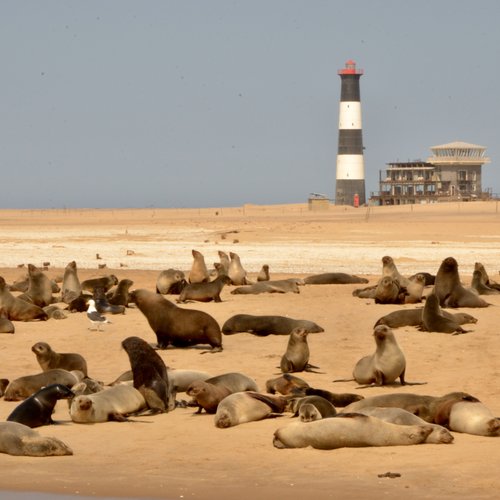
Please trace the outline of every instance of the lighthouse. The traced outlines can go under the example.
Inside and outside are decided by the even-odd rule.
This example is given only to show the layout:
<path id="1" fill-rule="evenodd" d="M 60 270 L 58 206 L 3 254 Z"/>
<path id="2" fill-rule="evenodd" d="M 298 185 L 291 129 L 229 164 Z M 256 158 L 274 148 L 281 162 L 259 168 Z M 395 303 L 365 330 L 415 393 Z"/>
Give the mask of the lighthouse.
<path id="1" fill-rule="evenodd" d="M 349 205 L 358 206 L 365 203 L 365 182 L 363 149 L 360 92 L 360 78 L 363 74 L 363 70 L 357 69 L 355 61 L 349 60 L 345 63 L 345 68 L 338 70 L 341 80 L 341 92 L 339 120 L 338 150 L 336 168 L 336 180 L 335 205 Z"/>

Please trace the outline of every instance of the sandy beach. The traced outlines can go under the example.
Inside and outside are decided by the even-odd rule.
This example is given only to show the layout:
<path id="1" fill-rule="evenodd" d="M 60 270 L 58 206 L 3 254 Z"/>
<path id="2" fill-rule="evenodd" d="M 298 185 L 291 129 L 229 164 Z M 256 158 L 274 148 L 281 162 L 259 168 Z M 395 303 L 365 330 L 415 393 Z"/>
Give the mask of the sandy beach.
<path id="1" fill-rule="evenodd" d="M 28 262 L 38 266 L 48 262 L 47 277 L 61 278 L 67 263 L 75 259 L 80 280 L 108 274 L 131 279 L 135 287 L 154 291 L 159 272 L 170 267 L 190 272 L 193 248 L 202 253 L 209 268 L 218 260 L 217 250 L 236 252 L 252 280 L 264 263 L 269 265 L 272 279 L 339 271 L 366 277 L 374 285 L 381 275 L 383 255 L 391 255 L 403 276 L 425 271 L 435 275 L 443 258 L 456 257 L 462 282 L 469 287 L 475 262 L 482 262 L 492 279 L 500 282 L 500 218 L 497 201 L 390 207 L 332 207 L 325 211 L 309 211 L 307 204 L 204 209 L 38 210 L 0 210 L 0 274 L 9 284 L 24 276 Z M 58 401 L 53 417 L 57 424 L 36 429 L 43 435 L 58 437 L 73 449 L 73 456 L 37 458 L 2 455 L 0 489 L 82 496 L 186 499 L 313 498 L 496 498 L 500 487 L 497 470 L 500 459 L 499 438 L 456 433 L 452 444 L 337 449 L 325 452 L 314 448 L 278 450 L 272 443 L 274 431 L 292 421 L 291 413 L 226 429 L 215 428 L 213 415 L 195 415 L 194 408 L 178 408 L 166 414 L 136 417 L 130 422 L 111 422 L 88 425 L 71 422 L 66 401 Z M 467 334 L 455 336 L 419 331 L 413 326 L 393 330 L 407 361 L 406 379 L 425 385 L 359 388 L 355 382 L 332 383 L 334 379 L 350 378 L 357 359 L 374 352 L 373 326 L 377 319 L 393 310 L 423 305 L 382 305 L 351 295 L 359 285 L 302 285 L 299 294 L 232 295 L 233 285 L 223 288 L 221 303 L 189 303 L 180 307 L 206 311 L 221 325 L 234 314 L 279 315 L 315 321 L 326 331 L 309 335 L 310 360 L 322 373 L 296 373 L 313 387 L 368 396 L 396 392 L 441 395 L 457 390 L 472 393 L 500 417 L 500 346 L 498 338 L 500 295 L 487 296 L 488 308 L 462 310 L 479 318 Z M 157 340 L 142 312 L 131 306 L 124 315 L 112 315 L 103 332 L 90 331 L 85 313 L 68 314 L 68 319 L 15 323 L 15 334 L 0 334 L 0 378 L 12 379 L 41 371 L 30 346 L 39 341 L 48 342 L 56 352 L 78 352 L 86 358 L 90 376 L 108 384 L 131 366 L 120 341 L 134 334 L 153 344 Z M 206 371 L 214 375 L 237 371 L 254 378 L 263 393 L 266 381 L 280 374 L 278 366 L 288 339 L 280 335 L 260 337 L 245 332 L 223 337 L 223 352 L 202 355 L 199 348 L 157 350 L 168 367 Z M 18 403 L 0 400 L 0 419 L 5 420 Z M 387 472 L 399 473 L 399 478 L 378 477 Z"/>

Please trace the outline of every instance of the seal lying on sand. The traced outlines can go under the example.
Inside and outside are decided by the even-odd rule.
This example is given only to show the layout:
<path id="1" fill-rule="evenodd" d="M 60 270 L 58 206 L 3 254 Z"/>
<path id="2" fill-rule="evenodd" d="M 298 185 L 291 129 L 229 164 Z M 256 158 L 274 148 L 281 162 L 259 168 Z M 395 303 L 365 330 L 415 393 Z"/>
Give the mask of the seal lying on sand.
<path id="1" fill-rule="evenodd" d="M 77 396 L 73 400 L 70 407 L 70 415 L 73 422 L 80 423 L 92 423 L 105 422 L 110 420 L 121 421 L 127 421 L 126 416 L 146 408 L 146 403 L 144 398 L 138 390 L 131 386 L 126 384 L 122 384 L 108 388 L 93 394 Z"/>
<path id="2" fill-rule="evenodd" d="M 304 448 L 310 446 L 317 449 L 329 450 L 346 447 L 387 446 L 410 445 L 423 443 L 432 431 L 432 427 L 428 425 L 410 426 L 403 426 L 385 422 L 377 418 L 359 414 L 347 414 L 332 418 L 322 419 L 311 422 L 295 422 L 279 429 L 274 434 L 273 445 L 278 448 Z"/>
<path id="3" fill-rule="evenodd" d="M 45 320 L 49 319 L 46 313 L 41 307 L 21 299 L 11 294 L 3 277 L 0 276 L 0 310 L 3 317 L 11 321 L 22 321 Z"/>
<path id="4" fill-rule="evenodd" d="M 349 284 L 368 283 L 369 281 L 368 279 L 345 273 L 339 272 L 331 272 L 327 273 L 324 273 L 307 276 L 304 280 L 305 285 L 312 284 L 316 285 L 329 284 Z"/>
<path id="5" fill-rule="evenodd" d="M 0 422 L 0 452 L 16 456 L 26 456 L 39 457 L 56 456 L 73 455 L 72 450 L 64 443 L 58 439 L 51 437 L 42 436 L 36 431 L 25 425 L 15 422 Z"/>
<path id="6" fill-rule="evenodd" d="M 229 318 L 222 326 L 222 332 L 226 335 L 242 332 L 247 332 L 262 336 L 266 336 L 270 334 L 287 335 L 296 328 L 302 328 L 309 333 L 323 332 L 324 330 L 321 326 L 309 320 L 295 319 L 283 316 L 273 315 L 262 315 L 238 314 Z"/>

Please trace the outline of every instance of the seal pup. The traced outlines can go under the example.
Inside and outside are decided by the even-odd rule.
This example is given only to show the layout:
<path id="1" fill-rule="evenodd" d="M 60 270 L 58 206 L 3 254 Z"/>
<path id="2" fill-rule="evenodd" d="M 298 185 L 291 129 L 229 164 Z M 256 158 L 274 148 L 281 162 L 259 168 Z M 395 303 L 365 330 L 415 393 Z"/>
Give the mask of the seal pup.
<path id="1" fill-rule="evenodd" d="M 422 314 L 422 320 L 421 329 L 429 332 L 450 333 L 454 335 L 465 333 L 468 331 L 462 328 L 455 319 L 443 316 L 440 310 L 438 296 L 434 293 L 432 293 L 427 296 Z"/>
<path id="2" fill-rule="evenodd" d="M 0 452 L 15 456 L 26 456 L 39 457 L 56 456 L 73 455 L 71 448 L 57 438 L 41 436 L 38 432 L 25 425 L 15 422 L 0 422 Z"/>
<path id="3" fill-rule="evenodd" d="M 42 271 L 32 264 L 28 264 L 28 290 L 17 298 L 19 298 L 34 304 L 42 308 L 49 305 L 54 302 L 52 294 L 52 285 L 51 281 Z"/>
<path id="4" fill-rule="evenodd" d="M 236 286 L 246 285 L 251 284 L 247 278 L 247 272 L 243 267 L 239 255 L 233 252 L 229 253 L 230 258 L 230 262 L 227 274 L 231 280 L 232 284 Z"/>
<path id="5" fill-rule="evenodd" d="M 305 285 L 312 284 L 316 285 L 329 284 L 355 284 L 368 283 L 369 281 L 368 279 L 345 273 L 341 272 L 327 272 L 329 273 L 324 273 L 307 276 L 304 280 Z"/>
<path id="6" fill-rule="evenodd" d="M 302 328 L 295 328 L 290 334 L 285 353 L 281 358 L 280 367 L 282 373 L 298 372 L 305 371 L 314 371 L 313 368 L 319 368 L 316 366 L 309 364 L 309 359 L 310 353 L 307 341 L 308 332 Z"/>
<path id="7" fill-rule="evenodd" d="M 81 285 L 78 277 L 76 261 L 73 260 L 66 265 L 63 277 L 62 287 L 61 294 L 61 301 L 67 304 L 79 297 L 82 293 Z"/>
<path id="8" fill-rule="evenodd" d="M 322 419 L 311 422 L 295 422 L 284 427 L 277 429 L 274 434 L 273 445 L 278 448 L 304 448 L 310 446 L 314 448 L 326 450 L 349 447 L 386 446 L 413 445 L 423 443 L 432 431 L 430 425 L 406 426 L 398 425 L 386 422 L 374 417 L 358 414 L 343 414 L 333 418 Z"/>
<path id="9" fill-rule="evenodd" d="M 442 262 L 437 272 L 433 292 L 437 295 L 440 307 L 487 307 L 489 304 L 474 291 L 467 289 L 461 284 L 458 269 L 458 262 L 452 257 L 447 257 Z"/>
<path id="10" fill-rule="evenodd" d="M 336 416 L 337 412 L 334 405 L 326 399 L 320 396 L 314 395 L 309 396 L 295 397 L 288 401 L 286 409 L 292 412 L 294 417 L 299 416 L 300 420 L 304 422 L 307 422 L 324 418 L 330 418 Z M 315 411 L 308 407 L 306 411 L 301 412 L 301 410 L 304 405 L 309 405 L 316 409 Z"/>
<path id="11" fill-rule="evenodd" d="M 75 395 L 67 386 L 60 384 L 52 384 L 42 388 L 19 404 L 11 413 L 7 418 L 7 421 L 12 421 L 20 423 L 32 428 L 47 425 L 53 424 L 52 415 L 55 406 L 58 400 L 63 399 L 70 399 Z"/>
<path id="12" fill-rule="evenodd" d="M 411 304 L 418 303 L 422 302 L 422 297 L 425 286 L 425 278 L 423 274 L 419 273 L 415 275 L 408 279 L 408 283 L 404 292 L 404 304 Z"/>
<path id="13" fill-rule="evenodd" d="M 62 384 L 69 388 L 79 382 L 83 379 L 83 373 L 79 371 L 69 371 L 61 369 L 53 369 L 36 374 L 23 376 L 15 379 L 10 382 L 5 391 L 4 398 L 7 401 L 17 401 L 24 400 L 38 391 L 43 387 L 53 384 Z"/>
<path id="14" fill-rule="evenodd" d="M 490 279 L 483 264 L 479 262 L 476 262 L 474 266 L 474 271 L 478 270 L 481 274 L 481 282 L 490 288 L 498 290 L 500 290 L 500 284 Z"/>
<path id="15" fill-rule="evenodd" d="M 13 323 L 8 318 L 0 317 L 0 333 L 4 333 L 11 334 L 15 333 L 15 327 Z"/>
<path id="16" fill-rule="evenodd" d="M 10 293 L 4 278 L 0 276 L 0 311 L 2 312 L 2 316 L 12 321 L 24 321 L 45 320 L 49 319 L 46 313 L 41 307 L 16 297 Z"/>
<path id="17" fill-rule="evenodd" d="M 203 254 L 197 250 L 193 249 L 192 251 L 193 261 L 191 269 L 189 273 L 188 278 L 189 283 L 202 283 L 210 281 L 210 275 L 206 266 Z"/>
<path id="18" fill-rule="evenodd" d="M 425 282 L 425 286 L 433 286 L 435 282 L 435 275 L 433 275 L 427 272 L 420 272 L 413 275 L 408 278 L 410 280 L 416 276 L 418 274 L 420 274 L 424 276 Z"/>
<path id="19" fill-rule="evenodd" d="M 59 308 L 57 305 L 53 304 L 52 305 L 46 306 L 43 309 L 44 311 L 47 315 L 49 319 L 53 319 L 58 320 L 64 319 L 68 318 L 64 310 Z"/>
<path id="20" fill-rule="evenodd" d="M 280 396 L 267 395 L 252 391 L 246 391 L 244 392 L 235 392 L 225 397 L 218 405 L 214 418 L 215 426 L 219 428 L 227 428 L 253 421 L 261 420 L 275 414 L 280 414 L 285 410 L 286 400 Z"/>
<path id="21" fill-rule="evenodd" d="M 151 328 L 156 333 L 158 348 L 164 349 L 171 345 L 175 347 L 184 347 L 207 343 L 213 348 L 209 352 L 222 352 L 222 336 L 219 324 L 212 316 L 205 312 L 192 309 L 185 309 L 177 306 L 159 294 L 143 289 L 137 289 L 131 292 L 131 301 L 136 304 L 141 312 L 146 318 Z"/>
<path id="22" fill-rule="evenodd" d="M 129 279 L 121 279 L 117 285 L 116 289 L 113 291 L 109 291 L 106 297 L 110 305 L 115 306 L 121 306 L 128 307 L 130 300 L 130 287 L 135 283 Z"/>
<path id="23" fill-rule="evenodd" d="M 376 344 L 376 350 L 373 355 L 362 357 L 356 364 L 353 371 L 353 378 L 360 384 L 370 384 L 383 385 L 392 383 L 399 377 L 401 385 L 405 385 L 404 374 L 405 376 L 406 362 L 405 357 L 399 346 L 391 329 L 385 325 L 380 325 L 374 328 L 373 334 Z"/>
<path id="24" fill-rule="evenodd" d="M 107 318 L 99 313 L 96 308 L 96 304 L 94 299 L 88 299 L 88 306 L 86 314 L 91 324 L 97 327 L 93 330 L 101 331 L 100 328 L 101 325 L 107 323 L 112 323 Z M 89 327 L 90 330 L 94 328 Z"/>
<path id="25" fill-rule="evenodd" d="M 51 369 L 55 369 L 60 368 L 68 371 L 77 370 L 81 371 L 86 378 L 88 374 L 86 361 L 83 356 L 77 353 L 58 353 L 54 351 L 48 343 L 42 342 L 36 342 L 31 348 L 32 352 L 34 353 L 39 364 L 43 371 L 45 372 Z"/>
<path id="26" fill-rule="evenodd" d="M 141 393 L 150 409 L 154 412 L 167 412 L 175 408 L 175 394 L 172 387 L 169 383 L 167 368 L 161 357 L 158 354 L 147 342 L 140 338 L 135 336 L 131 336 L 123 340 L 121 345 L 127 353 L 130 362 L 133 375 L 133 386 Z"/>
<path id="27" fill-rule="evenodd" d="M 147 404 L 141 392 L 132 386 L 124 384 L 120 384 L 92 394 L 76 396 L 71 402 L 70 411 L 70 416 L 72 421 L 78 423 L 97 423 L 106 422 L 111 420 L 120 422 L 127 421 L 127 416 L 145 409 Z"/>
<path id="28" fill-rule="evenodd" d="M 440 444 L 448 444 L 453 442 L 454 438 L 452 434 L 444 427 L 440 425 L 428 423 L 416 415 L 401 408 L 392 407 L 368 407 L 357 410 L 357 413 L 372 416 L 391 423 L 401 425 L 427 425 L 431 426 L 433 430 L 426 438 L 425 443 Z"/>
<path id="29" fill-rule="evenodd" d="M 263 264 L 257 276 L 257 282 L 266 281 L 270 281 L 269 265 L 265 264 Z"/>
<path id="30" fill-rule="evenodd" d="M 206 413 L 212 414 L 216 412 L 218 404 L 227 396 L 232 393 L 226 385 L 217 385 L 204 381 L 199 380 L 191 383 L 187 389 L 186 394 L 192 398 L 192 402 L 188 405 L 193 406 L 198 406 L 197 414 L 200 414 L 204 409 Z"/>
<path id="31" fill-rule="evenodd" d="M 201 283 L 192 283 L 183 288 L 179 295 L 177 302 L 180 303 L 184 303 L 188 301 L 193 301 L 208 302 L 212 301 L 217 302 L 222 302 L 220 295 L 224 286 L 230 284 L 231 282 L 230 278 L 226 275 L 220 275 L 212 281 Z"/>
<path id="32" fill-rule="evenodd" d="M 159 275 L 156 282 L 156 292 L 163 295 L 168 294 L 179 294 L 182 290 L 187 284 L 184 272 L 176 269 L 169 268 L 169 269 L 162 271 Z"/>
<path id="33" fill-rule="evenodd" d="M 316 323 L 312 321 L 276 315 L 260 315 L 238 314 L 227 319 L 222 327 L 222 332 L 226 335 L 230 335 L 235 333 L 244 332 L 252 333 L 256 335 L 265 336 L 272 334 L 283 335 L 288 335 L 294 328 L 303 328 L 309 333 L 315 333 L 322 332 L 325 330 Z"/>
<path id="34" fill-rule="evenodd" d="M 93 294 L 97 288 L 104 289 L 105 292 L 109 291 L 112 287 L 118 284 L 118 278 L 113 274 L 105 276 L 96 278 L 87 279 L 81 282 L 81 287 L 83 291 L 91 292 L 89 293 Z"/>

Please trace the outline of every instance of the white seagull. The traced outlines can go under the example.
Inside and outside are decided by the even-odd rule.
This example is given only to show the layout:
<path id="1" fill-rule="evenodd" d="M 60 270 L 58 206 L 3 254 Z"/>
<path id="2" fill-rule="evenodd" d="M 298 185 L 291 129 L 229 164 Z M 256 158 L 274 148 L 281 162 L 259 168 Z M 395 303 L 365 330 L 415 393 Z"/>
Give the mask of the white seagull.
<path id="1" fill-rule="evenodd" d="M 96 325 L 96 330 L 100 332 L 100 325 L 106 323 L 112 323 L 108 319 L 100 314 L 97 310 L 95 306 L 95 302 L 93 299 L 89 299 L 88 303 L 87 316 L 92 325 Z M 93 328 L 88 327 L 92 330 Z"/>

